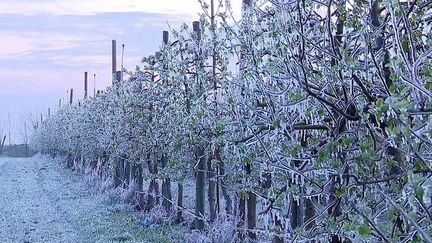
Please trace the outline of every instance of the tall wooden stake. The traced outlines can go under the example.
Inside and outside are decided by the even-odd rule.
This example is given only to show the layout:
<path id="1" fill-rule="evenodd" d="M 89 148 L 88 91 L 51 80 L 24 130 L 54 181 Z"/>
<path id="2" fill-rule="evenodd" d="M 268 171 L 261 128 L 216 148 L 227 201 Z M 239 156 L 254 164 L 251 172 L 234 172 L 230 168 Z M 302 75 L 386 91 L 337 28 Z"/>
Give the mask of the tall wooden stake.
<path id="1" fill-rule="evenodd" d="M 85 72 L 84 75 L 84 98 L 85 100 L 88 96 L 88 72 Z"/>
<path id="2" fill-rule="evenodd" d="M 163 179 L 162 186 L 162 197 L 163 195 L 162 205 L 165 209 L 167 212 L 171 212 L 172 206 L 171 198 L 172 200 L 171 187 L 170 179 L 167 175 L 167 177 Z M 161 161 L 162 169 L 163 171 L 166 167 L 168 163 L 168 159 L 169 159 L 166 153 L 165 152 L 162 156 Z M 167 48 L 169 37 L 169 32 L 167 31 L 163 31 L 163 42 L 165 46 L 165 48 Z M 165 74 L 162 76 L 164 84 L 168 84 L 168 81 Z M 166 70 L 166 65 L 164 65 L 163 68 L 163 72 L 167 71 Z"/>
<path id="3" fill-rule="evenodd" d="M 69 104 L 72 105 L 73 101 L 73 89 L 70 90 L 70 95 Z"/>
<path id="4" fill-rule="evenodd" d="M 94 77 L 93 83 L 94 87 L 94 97 L 96 97 L 96 74 L 93 75 Z"/>
<path id="5" fill-rule="evenodd" d="M 116 73 L 117 69 L 116 58 L 116 40 L 112 40 L 112 75 Z"/>
<path id="6" fill-rule="evenodd" d="M 256 227 L 256 203 L 257 199 L 255 193 L 251 191 L 248 191 L 247 206 L 247 225 L 248 231 L 247 235 L 250 240 L 255 241 L 256 241 L 257 237 L 256 233 L 253 231 Z M 243 4 L 244 10 L 252 7 L 252 1 L 250 0 L 243 0 Z M 252 172 L 252 167 L 250 162 L 246 166 L 246 171 L 247 177 L 251 177 L 250 176 Z"/>
<path id="7" fill-rule="evenodd" d="M 196 229 L 200 230 L 204 230 L 204 224 L 203 217 L 205 213 L 205 171 L 206 167 L 205 156 L 205 152 L 204 147 L 197 144 L 195 150 L 195 155 L 198 162 L 197 170 L 196 172 L 197 176 L 196 181 L 196 191 L 195 210 L 195 214 L 197 218 L 195 220 L 195 225 Z M 200 21 L 193 21 L 193 30 L 195 34 L 197 45 L 200 45 L 201 38 Z M 200 54 L 196 53 L 197 58 L 196 69 L 197 74 L 201 68 Z M 202 85 L 198 75 L 195 75 L 201 89 Z"/>
<path id="8" fill-rule="evenodd" d="M 169 36 L 169 32 L 167 31 L 163 31 L 163 42 L 166 46 L 168 44 Z"/>
<path id="9" fill-rule="evenodd" d="M 208 199 L 210 215 L 210 222 L 214 222 L 216 218 L 216 209 L 219 205 L 215 202 L 219 202 L 219 195 L 215 192 L 217 192 L 217 188 L 215 168 L 213 168 L 212 163 L 213 158 L 214 154 L 207 159 L 207 167 L 208 189 Z M 216 44 L 215 31 L 216 27 L 215 20 L 215 13 L 214 0 L 211 0 L 211 22 L 212 42 L 213 46 L 212 61 L 212 74 L 214 106 L 213 108 L 215 112 L 215 117 L 219 116 L 218 115 L 217 106 L 217 94 L 216 71 Z"/>

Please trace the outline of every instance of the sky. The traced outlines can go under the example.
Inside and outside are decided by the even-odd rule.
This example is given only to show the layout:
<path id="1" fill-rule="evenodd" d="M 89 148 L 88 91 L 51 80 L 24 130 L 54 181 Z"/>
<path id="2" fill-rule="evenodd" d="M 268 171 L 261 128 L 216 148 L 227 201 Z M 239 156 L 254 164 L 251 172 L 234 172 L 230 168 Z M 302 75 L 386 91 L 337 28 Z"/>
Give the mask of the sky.
<path id="1" fill-rule="evenodd" d="M 21 143 L 22 120 L 26 120 L 29 114 L 47 116 L 48 107 L 54 110 L 58 107 L 59 99 L 67 99 L 67 90 L 74 88 L 74 97 L 82 98 L 83 94 L 83 77 L 86 70 L 89 74 L 89 93 L 93 94 L 93 74 L 96 74 L 96 89 L 103 89 L 111 84 L 111 40 L 117 40 L 119 55 L 117 63 L 120 63 L 121 44 L 125 44 L 124 66 L 132 71 L 143 57 L 152 54 L 161 44 L 163 30 L 167 30 L 169 25 L 175 29 L 183 23 L 189 23 L 198 19 L 201 7 L 197 0 L 21 0 L 0 0 L 0 134 L 2 129 L 7 133 L 8 113 L 10 113 L 12 128 L 12 143 Z M 232 6 L 241 7 L 241 0 L 231 0 Z"/>

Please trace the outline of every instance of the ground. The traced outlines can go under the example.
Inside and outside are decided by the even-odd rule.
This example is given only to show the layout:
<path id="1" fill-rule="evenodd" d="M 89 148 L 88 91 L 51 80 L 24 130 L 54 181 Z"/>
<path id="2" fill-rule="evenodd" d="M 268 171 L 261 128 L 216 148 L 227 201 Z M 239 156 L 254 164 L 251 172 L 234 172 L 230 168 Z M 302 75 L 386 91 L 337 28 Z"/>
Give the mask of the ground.
<path id="1" fill-rule="evenodd" d="M 120 242 L 170 242 L 176 239 L 176 230 L 168 226 L 155 229 L 144 228 L 139 222 L 139 212 L 134 211 L 130 205 L 121 202 L 120 198 L 114 193 L 101 193 L 87 183 L 82 175 L 76 174 L 65 168 L 54 160 L 39 155 L 32 158 L 16 158 L 0 157 L 0 242 Z"/>

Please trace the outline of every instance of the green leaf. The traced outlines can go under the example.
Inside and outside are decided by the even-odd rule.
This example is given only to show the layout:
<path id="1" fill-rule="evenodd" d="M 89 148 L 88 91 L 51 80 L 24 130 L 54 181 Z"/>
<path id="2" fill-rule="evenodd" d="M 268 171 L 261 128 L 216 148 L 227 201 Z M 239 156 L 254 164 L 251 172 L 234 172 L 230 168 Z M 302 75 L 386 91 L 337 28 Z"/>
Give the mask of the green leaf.
<path id="1" fill-rule="evenodd" d="M 362 236 L 369 236 L 371 232 L 371 230 L 369 226 L 367 225 L 361 225 L 363 226 L 359 226 L 358 231 L 358 233 Z"/>
<path id="2" fill-rule="evenodd" d="M 425 87 L 430 90 L 431 88 L 432 90 L 432 81 L 428 81 L 427 83 L 426 81 Z"/>
<path id="3" fill-rule="evenodd" d="M 341 187 L 342 188 L 337 188 L 335 192 L 336 196 L 339 198 L 341 198 L 345 196 L 346 195 L 346 191 L 345 188 Z"/>
<path id="4" fill-rule="evenodd" d="M 376 103 L 377 103 L 377 107 L 380 108 L 382 107 L 384 103 L 382 99 L 380 98 L 379 98 Z"/>
<path id="5" fill-rule="evenodd" d="M 409 52 L 409 44 L 407 39 L 405 39 L 404 41 L 403 39 L 402 47 L 404 52 L 407 53 Z"/>
<path id="6" fill-rule="evenodd" d="M 399 135 L 401 131 L 399 127 L 394 127 L 392 128 L 391 129 L 391 133 L 394 135 Z"/>
<path id="7" fill-rule="evenodd" d="M 293 148 L 289 150 L 289 155 L 293 157 L 299 156 L 298 155 L 300 151 L 301 150 L 297 147 L 293 147 Z"/>
<path id="8" fill-rule="evenodd" d="M 216 130 L 216 134 L 220 135 L 221 134 L 222 134 L 225 128 L 225 125 L 222 123 L 218 123 L 215 130 Z"/>
<path id="9" fill-rule="evenodd" d="M 423 199 L 424 193 L 424 191 L 422 187 L 417 187 L 415 191 L 416 192 L 416 196 L 420 199 Z"/>
<path id="10" fill-rule="evenodd" d="M 375 115 L 376 117 L 376 122 L 380 122 L 381 121 L 382 113 L 378 111 L 378 113 L 377 111 Z"/>

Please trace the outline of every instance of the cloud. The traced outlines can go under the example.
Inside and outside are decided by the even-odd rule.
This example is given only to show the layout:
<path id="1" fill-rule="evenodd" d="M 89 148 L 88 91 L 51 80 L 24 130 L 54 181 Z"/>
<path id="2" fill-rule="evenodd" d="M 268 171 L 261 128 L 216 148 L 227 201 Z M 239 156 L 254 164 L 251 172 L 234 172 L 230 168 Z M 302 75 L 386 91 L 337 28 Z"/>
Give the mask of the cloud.
<path id="1" fill-rule="evenodd" d="M 195 16 L 200 10 L 200 5 L 197 0 L 160 0 L 154 1 L 132 0 L 125 1 L 113 0 L 58 0 L 54 1 L 42 0 L 38 1 L 22 0 L 2 0 L 0 3 L 0 14 L 18 14 L 29 15 L 40 14 L 63 15 L 90 15 L 109 12 L 133 12 L 152 13 L 175 14 L 186 14 Z"/>
<path id="2" fill-rule="evenodd" d="M 47 52 L 64 50 L 75 46 L 73 40 L 70 36 L 60 34 L 48 36 L 40 33 L 24 32 L 25 33 L 17 32 L 0 32 L 0 59 L 15 60 L 21 59 L 25 56 L 29 56 L 34 54 L 38 52 Z"/>
<path id="3" fill-rule="evenodd" d="M 35 44 L 33 41 L 21 36 L 0 34 L 1 35 L 0 40 L 0 58 L 4 58 L 17 57 L 24 55 L 29 54 L 33 48 Z"/>
<path id="4" fill-rule="evenodd" d="M 78 97 L 82 88 L 83 71 L 97 74 L 97 89 L 103 89 L 111 83 L 110 67 L 111 57 L 111 40 L 115 38 L 120 46 L 124 42 L 126 47 L 124 64 L 126 68 L 133 70 L 143 57 L 153 53 L 160 46 L 162 35 L 162 30 L 166 29 L 166 18 L 174 26 L 178 26 L 184 21 L 188 21 L 187 17 L 181 15 L 177 16 L 131 12 L 133 13 L 103 13 L 92 15 L 65 15 L 61 16 L 43 15 L 24 16 L 15 14 L 0 15 L 0 22 L 5 23 L 0 30 L 0 71 L 2 75 L 0 82 L 0 96 L 4 97 L 11 94 L 22 97 L 23 101 L 28 100 L 31 94 L 45 95 L 55 101 L 67 90 L 73 87 Z"/>

